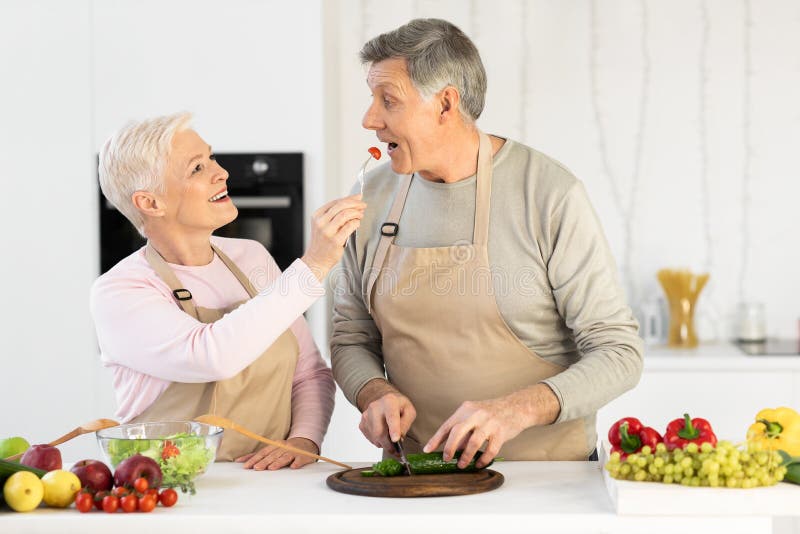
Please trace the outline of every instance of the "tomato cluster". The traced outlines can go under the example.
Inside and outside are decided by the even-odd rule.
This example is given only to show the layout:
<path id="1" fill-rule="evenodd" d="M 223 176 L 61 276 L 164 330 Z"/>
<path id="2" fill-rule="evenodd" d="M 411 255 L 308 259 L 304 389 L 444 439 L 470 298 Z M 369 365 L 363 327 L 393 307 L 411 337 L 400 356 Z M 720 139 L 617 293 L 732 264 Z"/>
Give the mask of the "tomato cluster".
<path id="1" fill-rule="evenodd" d="M 132 488 L 119 486 L 110 491 L 104 491 L 92 492 L 85 488 L 78 493 L 75 500 L 76 508 L 82 513 L 90 512 L 93 507 L 108 513 L 113 513 L 120 509 L 124 512 L 129 513 L 137 511 L 147 513 L 153 511 L 158 503 L 165 507 L 171 507 L 177 502 L 178 498 L 177 492 L 171 488 L 160 490 L 156 488 L 149 488 L 147 478 L 137 478 Z"/>

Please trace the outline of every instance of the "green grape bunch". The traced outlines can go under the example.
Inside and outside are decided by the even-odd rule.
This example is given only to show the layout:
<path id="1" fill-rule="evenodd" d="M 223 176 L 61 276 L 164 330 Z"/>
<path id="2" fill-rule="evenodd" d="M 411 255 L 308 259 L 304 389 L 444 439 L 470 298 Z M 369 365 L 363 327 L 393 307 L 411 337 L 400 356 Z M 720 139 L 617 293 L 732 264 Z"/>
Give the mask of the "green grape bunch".
<path id="1" fill-rule="evenodd" d="M 685 448 L 668 451 L 666 445 L 662 443 L 657 444 L 654 450 L 646 445 L 640 452 L 628 455 L 624 461 L 618 452 L 612 453 L 604 467 L 612 478 L 623 480 L 657 482 L 697 487 L 749 488 L 774 485 L 783 480 L 787 469 L 782 465 L 782 458 L 778 451 L 764 449 L 763 444 L 750 442 L 740 445 L 735 445 L 729 441 L 720 441 L 715 448 L 709 443 L 703 443 L 700 447 L 695 443 L 689 443 Z"/>

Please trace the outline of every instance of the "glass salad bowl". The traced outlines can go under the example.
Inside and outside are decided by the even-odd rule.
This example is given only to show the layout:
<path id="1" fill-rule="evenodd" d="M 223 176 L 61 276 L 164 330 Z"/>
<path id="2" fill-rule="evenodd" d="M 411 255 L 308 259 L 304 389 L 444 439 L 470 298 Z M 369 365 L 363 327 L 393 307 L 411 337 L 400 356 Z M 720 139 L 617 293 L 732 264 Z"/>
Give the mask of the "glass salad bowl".
<path id="1" fill-rule="evenodd" d="M 162 486 L 180 488 L 184 491 L 194 491 L 194 480 L 205 472 L 214 461 L 224 431 L 220 427 L 192 421 L 171 421 L 167 422 L 149 422 L 125 424 L 97 431 L 96 435 L 99 446 L 107 462 L 114 468 L 125 459 L 136 454 L 140 454 L 152 458 L 158 463 L 162 473 Z"/>

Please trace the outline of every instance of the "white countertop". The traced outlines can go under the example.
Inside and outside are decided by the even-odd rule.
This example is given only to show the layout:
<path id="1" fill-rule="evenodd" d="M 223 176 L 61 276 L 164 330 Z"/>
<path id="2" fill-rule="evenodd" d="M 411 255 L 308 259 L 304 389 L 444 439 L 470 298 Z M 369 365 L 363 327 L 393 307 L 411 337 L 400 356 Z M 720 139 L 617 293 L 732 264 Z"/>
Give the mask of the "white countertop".
<path id="1" fill-rule="evenodd" d="M 753 356 L 744 354 L 734 343 L 722 342 L 716 343 L 700 343 L 697 348 L 687 349 L 670 348 L 665 345 L 646 345 L 644 352 L 644 368 L 648 371 L 717 370 L 728 371 L 775 370 L 800 371 L 800 356 L 794 355 L 767 356 L 763 355 Z"/>
<path id="2" fill-rule="evenodd" d="M 151 514 L 107 514 L 96 511 L 83 515 L 73 508 L 62 510 L 44 508 L 25 514 L 9 512 L 0 514 L 0 533 L 54 532 L 106 533 L 209 532 L 217 533 L 247 532 L 404 533 L 449 532 L 491 534 L 496 532 L 621 533 L 673 533 L 677 530 L 752 534 L 773 532 L 773 519 L 767 515 L 750 515 L 754 512 L 769 513 L 755 499 L 747 510 L 732 508 L 726 516 L 685 515 L 633 516 L 618 515 L 606 489 L 598 462 L 501 462 L 491 467 L 505 475 L 505 484 L 494 491 L 475 495 L 452 497 L 397 499 L 353 496 L 334 492 L 325 485 L 326 478 L 337 470 L 334 465 L 318 463 L 296 471 L 258 472 L 243 470 L 239 464 L 216 463 L 205 476 L 197 481 L 197 495 L 180 494 L 178 505 L 170 509 L 159 507 Z M 672 488 L 688 494 L 697 488 Z"/>

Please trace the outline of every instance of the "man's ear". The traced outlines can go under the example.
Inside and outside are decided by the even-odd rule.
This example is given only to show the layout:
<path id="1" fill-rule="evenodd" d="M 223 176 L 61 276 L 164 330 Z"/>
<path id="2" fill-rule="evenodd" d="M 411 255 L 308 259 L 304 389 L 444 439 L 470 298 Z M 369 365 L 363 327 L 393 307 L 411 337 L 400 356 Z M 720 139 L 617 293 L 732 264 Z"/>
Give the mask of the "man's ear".
<path id="1" fill-rule="evenodd" d="M 439 93 L 439 100 L 441 108 L 440 115 L 440 122 L 443 122 L 457 118 L 460 118 L 459 106 L 460 104 L 460 95 L 457 89 L 452 86 L 447 86 Z"/>
<path id="2" fill-rule="evenodd" d="M 131 197 L 134 207 L 141 212 L 143 216 L 156 217 L 162 217 L 165 212 L 163 200 L 151 192 L 145 191 L 135 191 Z"/>

